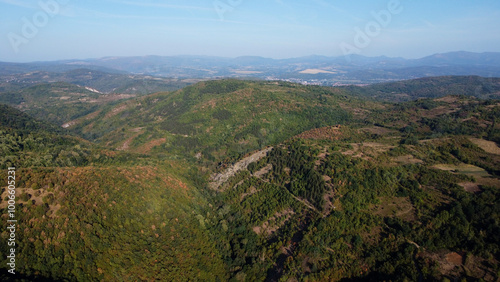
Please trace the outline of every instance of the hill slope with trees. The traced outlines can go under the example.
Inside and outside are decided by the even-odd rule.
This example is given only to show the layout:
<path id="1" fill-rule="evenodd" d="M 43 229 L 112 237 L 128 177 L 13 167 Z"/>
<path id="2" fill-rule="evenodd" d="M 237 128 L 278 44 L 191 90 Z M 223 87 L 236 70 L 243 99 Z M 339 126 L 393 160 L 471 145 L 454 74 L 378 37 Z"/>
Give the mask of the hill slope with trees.
<path id="1" fill-rule="evenodd" d="M 425 280 L 466 279 L 496 281 L 500 270 L 499 226 L 500 152 L 500 102 L 463 96 L 449 96 L 397 103 L 380 102 L 351 94 L 350 89 L 303 86 L 289 83 L 221 80 L 199 83 L 174 92 L 158 93 L 104 106 L 98 110 L 70 121 L 66 130 L 38 120 L 8 106 L 2 106 L 0 143 L 5 166 L 16 166 L 19 216 L 18 271 L 31 279 L 35 277 L 74 280 L 142 280 L 273 281 L 293 279 L 313 281 L 334 280 Z M 4 188 L 0 204 L 2 217 L 7 214 Z M 406 82 L 416 88 L 418 98 L 418 81 Z M 0 243 L 3 254 L 7 247 Z M 5 241 L 7 231 L 0 234 Z M 6 178 L 5 168 L 0 174 Z"/>

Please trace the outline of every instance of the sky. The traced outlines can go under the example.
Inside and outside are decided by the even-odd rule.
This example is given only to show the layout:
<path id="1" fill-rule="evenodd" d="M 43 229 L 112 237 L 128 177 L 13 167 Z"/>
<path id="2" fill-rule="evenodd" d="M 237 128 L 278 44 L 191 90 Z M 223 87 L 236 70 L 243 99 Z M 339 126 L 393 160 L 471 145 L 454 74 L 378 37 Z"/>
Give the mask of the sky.
<path id="1" fill-rule="evenodd" d="M 338 56 L 355 53 L 366 56 L 382 56 L 412 58 L 419 58 L 433 54 L 454 51 L 489 52 L 500 52 L 500 0 L 443 0 L 439 1 L 421 0 L 360 0 L 356 1 L 332 0 L 130 0 L 0 0 L 0 61 L 11 62 L 50 61 L 54 60 L 98 58 L 109 56 L 182 55 L 200 55 L 230 57 L 247 56 L 261 56 L 271 58 L 288 58 L 313 55 Z"/>

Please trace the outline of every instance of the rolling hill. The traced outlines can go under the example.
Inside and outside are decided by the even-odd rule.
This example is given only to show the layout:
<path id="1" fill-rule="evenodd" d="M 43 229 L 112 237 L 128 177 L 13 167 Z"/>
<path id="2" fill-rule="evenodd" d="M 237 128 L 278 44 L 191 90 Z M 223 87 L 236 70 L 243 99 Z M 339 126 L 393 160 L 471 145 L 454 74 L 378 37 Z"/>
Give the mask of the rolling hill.
<path id="1" fill-rule="evenodd" d="M 500 78 L 489 78 L 474 76 L 444 76 L 442 77 L 433 77 L 387 83 L 376 84 L 363 87 L 348 86 L 343 88 L 351 93 L 378 100 L 391 101 L 406 101 L 415 100 L 423 98 L 437 98 L 449 95 L 461 95 L 483 99 L 500 99 Z"/>
<path id="2" fill-rule="evenodd" d="M 61 72 L 56 72 L 44 70 L 30 71 L 19 73 L 12 72 L 0 75 L 0 92 L 4 92 L 20 90 L 40 84 L 45 84 L 63 82 L 93 89 L 95 91 L 107 94 L 133 94 L 142 95 L 162 91 L 176 90 L 190 84 L 192 82 L 174 79 L 137 75 L 113 71 L 104 72 L 87 68 L 76 68 Z M 2 67 L 2 63 L 0 63 L 0 70 Z"/>
<path id="3" fill-rule="evenodd" d="M 403 281 L 461 279 L 497 281 L 500 264 L 499 239 L 500 154 L 499 100 L 473 98 L 477 85 L 486 85 L 481 94 L 496 94 L 496 82 L 473 77 L 458 78 L 446 77 L 356 88 L 332 88 L 271 81 L 245 81 L 230 79 L 202 82 L 171 92 L 161 92 L 111 104 L 66 122 L 68 128 L 51 131 L 54 127 L 3 105 L 1 148 L 17 168 L 19 207 L 23 212 L 19 219 L 19 272 L 26 276 L 73 280 L 202 280 L 265 281 L 384 280 Z M 409 102 L 393 103 L 402 92 Z M 5 189 L 0 206 L 5 216 Z"/>
<path id="4" fill-rule="evenodd" d="M 317 127 L 340 124 L 353 120 L 356 115 L 349 110 L 362 105 L 370 107 L 369 103 L 347 97 L 343 93 L 333 89 L 306 87 L 294 84 L 274 82 L 256 82 L 232 80 L 202 82 L 175 92 L 153 94 L 119 104 L 97 114 L 92 114 L 70 122 L 72 131 L 87 136 L 98 143 L 117 148 L 141 151 L 156 144 L 155 152 L 164 152 L 181 153 L 192 158 L 196 155 L 208 161 L 214 161 L 224 159 L 234 159 L 249 152 L 284 140 L 303 131 Z"/>
<path id="5" fill-rule="evenodd" d="M 203 214 L 207 202 L 201 191 L 194 188 L 193 177 L 188 178 L 190 166 L 181 161 L 158 162 L 140 155 L 114 151 L 100 147 L 80 138 L 66 135 L 59 127 L 38 121 L 15 109 L 2 105 L 0 113 L 0 147 L 2 158 L 2 177 L 6 177 L 6 167 L 16 166 L 16 218 L 19 222 L 16 240 L 16 272 L 30 280 L 35 278 L 81 280 L 118 280 L 122 277 L 133 277 L 137 279 L 163 279 L 183 277 L 202 280 L 218 277 L 223 280 L 227 275 L 214 241 L 209 240 L 205 230 L 199 227 L 198 215 Z M 0 208 L 4 211 L 7 207 L 7 189 L 2 189 Z M 7 244 L 1 244 L 2 253 L 7 253 Z M 11 280 L 10 276 L 2 272 L 2 279 Z M 0 236 L 5 239 L 4 231 Z"/>
<path id="6" fill-rule="evenodd" d="M 500 77 L 499 53 L 449 52 L 451 53 L 436 54 L 418 59 L 393 58 L 384 56 L 376 57 L 368 57 L 357 55 L 334 57 L 316 55 L 296 58 L 275 59 L 252 56 L 232 58 L 201 56 L 153 56 L 131 57 L 107 57 L 94 59 L 28 63 L 22 64 L 0 62 L 0 81 L 4 74 L 8 76 L 43 72 L 71 74 L 64 82 L 75 83 L 71 73 L 80 69 L 85 69 L 93 73 L 95 77 L 89 85 L 83 83 L 104 93 L 127 84 L 122 80 L 131 80 L 138 84 L 137 90 L 131 94 L 142 94 L 146 88 L 165 92 L 165 86 L 181 86 L 191 79 L 208 80 L 228 78 L 273 80 L 277 79 L 325 86 L 354 84 L 359 85 L 413 79 L 425 77 L 457 75 L 464 76 Z M 158 77 L 170 78 L 162 82 Z M 140 79 L 146 79 L 147 83 L 141 84 Z M 104 75 L 107 80 L 99 80 Z M 134 90 L 129 87 L 128 91 Z"/>

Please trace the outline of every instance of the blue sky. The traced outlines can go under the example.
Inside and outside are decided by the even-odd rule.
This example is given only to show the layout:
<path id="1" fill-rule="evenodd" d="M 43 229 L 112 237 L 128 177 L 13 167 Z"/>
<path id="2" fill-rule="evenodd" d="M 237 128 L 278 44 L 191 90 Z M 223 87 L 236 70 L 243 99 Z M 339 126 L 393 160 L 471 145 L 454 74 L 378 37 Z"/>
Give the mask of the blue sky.
<path id="1" fill-rule="evenodd" d="M 351 51 L 366 56 L 384 55 L 392 57 L 418 58 L 432 54 L 451 51 L 500 52 L 500 0 L 473 1 L 459 0 L 430 1 L 426 0 L 365 0 L 355 1 L 333 0 L 174 0 L 35 0 L 0 0 L 0 61 L 18 62 L 94 58 L 109 56 L 174 55 L 209 55 L 229 57 L 248 55 L 283 58 L 313 55 L 339 56 Z M 374 14 L 383 15 L 378 20 Z"/>

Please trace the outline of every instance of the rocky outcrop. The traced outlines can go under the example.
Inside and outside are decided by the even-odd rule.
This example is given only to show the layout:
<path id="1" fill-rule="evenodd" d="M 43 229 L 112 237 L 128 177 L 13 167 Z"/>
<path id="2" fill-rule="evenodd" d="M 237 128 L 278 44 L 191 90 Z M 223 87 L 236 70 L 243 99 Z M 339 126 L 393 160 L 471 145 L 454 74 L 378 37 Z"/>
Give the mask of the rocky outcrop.
<path id="1" fill-rule="evenodd" d="M 213 189 L 219 189 L 221 185 L 225 183 L 228 179 L 237 174 L 238 172 L 247 168 L 249 164 L 258 161 L 262 158 L 266 156 L 268 152 L 270 152 L 274 147 L 269 147 L 265 149 L 257 152 L 245 158 L 244 158 L 220 173 L 216 173 L 212 175 L 210 180 L 209 187 Z"/>

